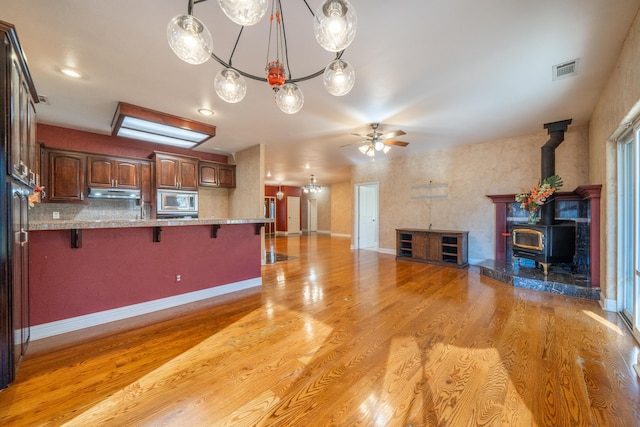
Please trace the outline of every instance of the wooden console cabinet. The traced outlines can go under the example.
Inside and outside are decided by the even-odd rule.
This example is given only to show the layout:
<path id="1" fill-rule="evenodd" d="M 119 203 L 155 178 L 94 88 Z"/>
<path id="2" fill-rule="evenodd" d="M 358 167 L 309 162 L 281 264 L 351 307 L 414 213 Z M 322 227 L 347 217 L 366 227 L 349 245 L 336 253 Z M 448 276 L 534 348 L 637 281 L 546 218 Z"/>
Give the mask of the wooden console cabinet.
<path id="1" fill-rule="evenodd" d="M 397 229 L 396 259 L 404 259 L 413 261 L 445 265 L 450 265 L 461 268 L 468 266 L 468 231 L 439 230 L 417 229 Z"/>

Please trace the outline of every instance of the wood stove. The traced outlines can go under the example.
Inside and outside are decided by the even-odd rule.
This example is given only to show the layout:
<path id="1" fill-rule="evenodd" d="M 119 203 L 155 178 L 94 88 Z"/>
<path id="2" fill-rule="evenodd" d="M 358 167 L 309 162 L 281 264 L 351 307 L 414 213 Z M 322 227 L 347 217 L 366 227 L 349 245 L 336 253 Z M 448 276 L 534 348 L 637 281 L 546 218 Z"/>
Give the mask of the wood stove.
<path id="1" fill-rule="evenodd" d="M 569 221 L 559 222 L 555 220 L 555 201 L 553 195 L 541 208 L 541 224 L 522 224 L 514 228 L 512 232 L 513 254 L 513 264 L 521 258 L 532 259 L 543 266 L 544 275 L 548 275 L 548 268 L 550 264 L 563 263 L 573 263 L 573 258 L 575 254 L 576 226 L 575 222 Z M 564 134 L 572 120 L 567 120 L 545 124 L 544 128 L 548 130 L 549 139 L 541 148 L 541 181 L 555 174 L 555 150 L 564 140 Z"/>
<path id="2" fill-rule="evenodd" d="M 531 259 L 542 265 L 545 277 L 548 273 L 549 264 L 568 263 L 572 263 L 575 252 L 576 230 L 576 224 L 572 221 L 564 221 L 552 225 L 534 224 L 520 224 L 514 227 L 511 234 L 512 238 L 513 260 L 514 265 L 521 258 Z"/>

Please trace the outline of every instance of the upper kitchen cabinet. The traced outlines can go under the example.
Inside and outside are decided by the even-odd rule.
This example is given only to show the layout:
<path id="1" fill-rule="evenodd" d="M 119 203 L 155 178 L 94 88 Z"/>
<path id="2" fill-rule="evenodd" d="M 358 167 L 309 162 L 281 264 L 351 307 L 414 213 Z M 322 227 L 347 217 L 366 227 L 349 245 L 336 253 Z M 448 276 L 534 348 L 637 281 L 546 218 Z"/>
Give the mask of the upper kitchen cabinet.
<path id="1" fill-rule="evenodd" d="M 82 153 L 49 149 L 42 149 L 42 161 L 43 165 L 42 172 L 45 178 L 45 194 L 43 197 L 43 202 L 71 203 L 86 203 L 85 188 L 86 155 Z"/>
<path id="2" fill-rule="evenodd" d="M 156 189 L 198 190 L 198 158 L 195 157 L 183 156 L 159 152 L 155 152 L 152 156 L 155 160 Z"/>
<path id="3" fill-rule="evenodd" d="M 140 189 L 140 172 L 141 166 L 140 162 L 135 160 L 111 157 L 89 156 L 87 159 L 87 181 L 89 187 L 115 188 L 130 189 Z"/>
<path id="4" fill-rule="evenodd" d="M 236 166 L 222 163 L 203 161 L 199 161 L 199 185 L 206 187 L 235 188 L 236 185 L 235 180 L 235 170 Z"/>
<path id="5" fill-rule="evenodd" d="M 1 114 L 3 123 L 2 128 L 7 130 L 3 135 L 3 143 L 7 148 L 8 159 L 7 164 L 7 174 L 32 187 L 39 185 L 39 156 L 36 147 L 36 115 L 35 104 L 39 100 L 14 28 L 11 24 L 0 21 L 0 34 L 3 40 L 3 48 L 0 57 L 1 64 L 0 69 L 0 83 L 3 93 L 7 94 L 7 103 L 0 103 Z"/>

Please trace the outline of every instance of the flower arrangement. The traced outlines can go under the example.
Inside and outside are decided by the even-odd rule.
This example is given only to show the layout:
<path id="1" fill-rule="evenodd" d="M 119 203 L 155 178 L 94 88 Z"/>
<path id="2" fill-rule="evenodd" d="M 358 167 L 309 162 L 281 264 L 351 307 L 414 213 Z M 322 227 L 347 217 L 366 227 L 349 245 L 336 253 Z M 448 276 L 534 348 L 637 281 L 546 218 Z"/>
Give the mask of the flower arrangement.
<path id="1" fill-rule="evenodd" d="M 42 194 L 44 191 L 44 187 L 39 186 L 34 189 L 34 193 L 29 195 L 28 198 L 28 203 L 30 208 L 34 207 L 36 203 L 40 203 Z"/>
<path id="2" fill-rule="evenodd" d="M 540 208 L 547 200 L 551 196 L 563 185 L 562 178 L 558 175 L 554 175 L 544 179 L 542 182 L 535 186 L 528 192 L 516 194 L 516 201 L 521 203 L 520 207 L 524 210 L 528 212 L 530 223 L 535 223 L 535 219 Z"/>

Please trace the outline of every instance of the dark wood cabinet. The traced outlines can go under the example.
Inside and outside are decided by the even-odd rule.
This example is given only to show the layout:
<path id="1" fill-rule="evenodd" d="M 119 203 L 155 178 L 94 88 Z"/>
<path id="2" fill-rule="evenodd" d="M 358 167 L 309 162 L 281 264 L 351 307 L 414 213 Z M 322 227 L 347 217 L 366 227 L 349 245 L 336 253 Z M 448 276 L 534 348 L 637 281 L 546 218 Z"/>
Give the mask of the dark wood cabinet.
<path id="1" fill-rule="evenodd" d="M 153 173 L 152 163 L 148 161 L 140 161 L 140 179 L 141 201 L 140 203 L 149 204 L 154 200 L 153 187 L 152 173 Z"/>
<path id="2" fill-rule="evenodd" d="M 155 160 L 155 164 L 156 188 L 161 189 L 198 190 L 198 159 L 194 157 L 182 156 L 159 152 L 155 152 L 152 156 Z"/>
<path id="3" fill-rule="evenodd" d="M 15 178 L 31 187 L 39 186 L 39 158 L 36 152 L 36 117 L 35 104 L 38 98 L 28 70 L 14 32 L 10 28 L 0 23 L 0 30 L 4 36 L 3 53 L 7 54 L 3 61 L 6 65 L 7 74 L 4 80 L 7 97 L 9 104 L 7 110 L 10 126 L 6 129 L 9 131 L 7 173 Z"/>
<path id="4" fill-rule="evenodd" d="M 45 183 L 45 194 L 43 197 L 43 202 L 71 203 L 86 203 L 85 188 L 86 155 L 77 152 L 63 151 L 48 149 L 43 149 L 43 156 L 46 160 L 46 167 L 42 170 L 46 178 Z"/>
<path id="5" fill-rule="evenodd" d="M 87 159 L 87 183 L 89 187 L 119 188 L 130 189 L 140 189 L 140 169 L 141 165 L 139 161 L 131 159 L 89 156 Z"/>
<path id="6" fill-rule="evenodd" d="M 21 360 L 24 355 L 30 339 L 29 250 L 29 219 L 28 199 L 35 186 L 39 185 L 39 156 L 36 150 L 36 115 L 35 104 L 38 99 L 15 29 L 11 24 L 0 21 L 0 37 L 2 44 L 0 51 L 0 178 L 0 280 L 0 389 L 7 387 L 14 379 Z"/>
<path id="7" fill-rule="evenodd" d="M 396 258 L 428 263 L 452 265 L 458 267 L 466 267 L 468 263 L 467 253 L 468 249 L 468 232 L 464 231 L 440 230 L 412 229 L 396 229 L 397 241 L 396 247 L 397 249 Z"/>
<path id="8" fill-rule="evenodd" d="M 200 161 L 199 163 L 198 182 L 200 186 L 207 187 L 230 188 L 235 188 L 236 185 L 235 180 L 235 165 L 226 164 L 207 161 Z"/>

